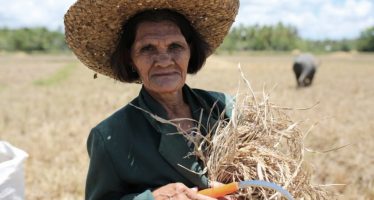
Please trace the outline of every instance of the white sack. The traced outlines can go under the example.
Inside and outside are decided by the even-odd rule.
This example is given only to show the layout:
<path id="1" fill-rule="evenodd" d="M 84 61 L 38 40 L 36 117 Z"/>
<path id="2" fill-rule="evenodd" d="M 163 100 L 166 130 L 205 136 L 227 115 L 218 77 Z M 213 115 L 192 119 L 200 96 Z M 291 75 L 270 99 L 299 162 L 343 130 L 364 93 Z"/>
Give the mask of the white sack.
<path id="1" fill-rule="evenodd" d="M 24 199 L 24 174 L 23 161 L 27 158 L 28 154 L 22 150 L 19 149 L 4 141 L 0 141 L 0 200 L 20 200 Z"/>

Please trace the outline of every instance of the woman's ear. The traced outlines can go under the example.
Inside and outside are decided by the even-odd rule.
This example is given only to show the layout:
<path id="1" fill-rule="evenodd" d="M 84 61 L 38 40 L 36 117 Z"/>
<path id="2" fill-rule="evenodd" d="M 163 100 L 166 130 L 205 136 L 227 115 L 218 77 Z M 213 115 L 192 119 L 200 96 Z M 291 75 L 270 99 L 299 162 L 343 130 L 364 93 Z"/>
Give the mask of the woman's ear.
<path id="1" fill-rule="evenodd" d="M 131 64 L 130 67 L 131 65 L 131 71 L 133 72 L 137 72 L 136 67 L 133 67 L 135 66 Z"/>
<path id="2" fill-rule="evenodd" d="M 133 61 L 132 62 L 132 58 L 129 63 L 130 68 L 131 66 L 131 71 L 133 72 L 137 72 L 137 70 Z"/>

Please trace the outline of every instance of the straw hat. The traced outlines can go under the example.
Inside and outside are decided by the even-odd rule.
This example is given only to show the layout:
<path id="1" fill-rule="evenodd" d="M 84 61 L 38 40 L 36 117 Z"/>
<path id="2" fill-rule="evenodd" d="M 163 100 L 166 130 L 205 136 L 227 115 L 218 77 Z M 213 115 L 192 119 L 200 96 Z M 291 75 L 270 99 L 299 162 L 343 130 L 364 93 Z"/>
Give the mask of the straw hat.
<path id="1" fill-rule="evenodd" d="M 207 42 L 214 51 L 222 42 L 233 22 L 238 11 L 239 4 L 239 0 L 78 0 L 75 4 L 71 6 L 65 15 L 65 33 L 67 44 L 84 64 L 96 72 L 115 78 L 110 65 L 111 56 L 117 47 L 121 32 L 127 30 L 121 30 L 123 23 L 136 14 L 142 11 L 153 9 L 170 9 L 178 12 L 184 15 Z"/>

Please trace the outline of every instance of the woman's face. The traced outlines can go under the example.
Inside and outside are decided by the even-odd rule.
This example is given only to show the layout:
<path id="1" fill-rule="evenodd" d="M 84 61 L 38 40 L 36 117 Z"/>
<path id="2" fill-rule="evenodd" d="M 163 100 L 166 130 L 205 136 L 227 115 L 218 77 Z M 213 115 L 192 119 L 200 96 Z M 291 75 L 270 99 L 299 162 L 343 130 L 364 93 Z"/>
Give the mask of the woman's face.
<path id="1" fill-rule="evenodd" d="M 171 22 L 167 21 L 163 21 L 159 22 L 143 22 L 138 25 L 134 42 L 131 49 L 132 64 L 136 69 L 145 88 L 150 91 L 161 94 L 162 93 L 169 93 L 177 91 L 181 89 L 185 82 L 190 56 L 190 48 L 178 26 Z"/>

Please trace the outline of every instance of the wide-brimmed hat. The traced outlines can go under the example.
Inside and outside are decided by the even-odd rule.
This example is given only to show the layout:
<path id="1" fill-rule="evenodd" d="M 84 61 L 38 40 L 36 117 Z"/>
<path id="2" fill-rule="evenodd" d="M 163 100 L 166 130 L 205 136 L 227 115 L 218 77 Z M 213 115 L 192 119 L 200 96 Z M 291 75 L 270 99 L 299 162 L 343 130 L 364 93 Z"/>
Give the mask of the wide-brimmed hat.
<path id="1" fill-rule="evenodd" d="M 75 4 L 70 7 L 64 17 L 66 42 L 81 62 L 96 72 L 103 74 L 116 79 L 113 73 L 110 60 L 112 55 L 116 49 L 122 32 L 127 30 L 121 30 L 124 23 L 137 13 L 147 10 L 156 9 L 169 9 L 178 12 L 186 17 L 194 28 L 198 31 L 210 46 L 213 51 L 220 45 L 227 34 L 237 14 L 239 6 L 239 0 L 78 0 Z"/>

